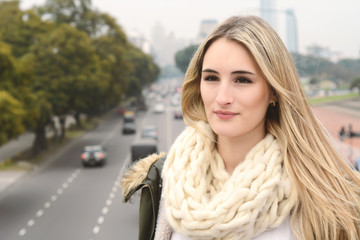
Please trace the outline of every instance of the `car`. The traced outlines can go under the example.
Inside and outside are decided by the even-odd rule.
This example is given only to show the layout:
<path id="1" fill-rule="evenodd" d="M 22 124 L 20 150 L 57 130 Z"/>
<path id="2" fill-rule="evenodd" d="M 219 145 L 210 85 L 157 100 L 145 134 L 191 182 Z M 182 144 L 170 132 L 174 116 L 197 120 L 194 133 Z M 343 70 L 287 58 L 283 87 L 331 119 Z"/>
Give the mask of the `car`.
<path id="1" fill-rule="evenodd" d="M 163 103 L 156 103 L 154 107 L 153 112 L 158 114 L 159 113 L 163 113 L 165 111 L 165 107 Z"/>
<path id="2" fill-rule="evenodd" d="M 180 110 L 175 110 L 174 113 L 174 118 L 177 119 L 182 119 L 183 118 L 182 111 Z"/>
<path id="3" fill-rule="evenodd" d="M 123 116 L 124 118 L 124 122 L 134 122 L 135 120 L 135 113 L 132 111 L 126 111 Z"/>
<path id="4" fill-rule="evenodd" d="M 122 107 L 118 108 L 118 109 L 117 113 L 118 111 L 118 115 L 123 116 L 124 116 L 125 112 L 127 112 L 127 111 L 126 107 Z"/>
<path id="5" fill-rule="evenodd" d="M 124 122 L 122 130 L 123 135 L 124 134 L 135 134 L 136 132 L 136 127 L 134 123 L 132 122 Z"/>
<path id="6" fill-rule="evenodd" d="M 144 138 L 152 138 L 156 140 L 158 139 L 158 132 L 156 126 L 152 125 L 147 125 L 143 127 L 141 133 L 141 137 Z"/>
<path id="7" fill-rule="evenodd" d="M 105 164 L 107 156 L 106 149 L 101 145 L 89 145 L 84 147 L 81 155 L 81 159 L 83 166 L 97 165 L 101 165 L 101 166 Z"/>
<path id="8" fill-rule="evenodd" d="M 157 141 L 151 138 L 142 138 L 144 139 L 140 139 L 131 144 L 131 161 L 134 162 L 138 161 L 138 160 L 148 156 L 154 153 L 157 153 Z"/>

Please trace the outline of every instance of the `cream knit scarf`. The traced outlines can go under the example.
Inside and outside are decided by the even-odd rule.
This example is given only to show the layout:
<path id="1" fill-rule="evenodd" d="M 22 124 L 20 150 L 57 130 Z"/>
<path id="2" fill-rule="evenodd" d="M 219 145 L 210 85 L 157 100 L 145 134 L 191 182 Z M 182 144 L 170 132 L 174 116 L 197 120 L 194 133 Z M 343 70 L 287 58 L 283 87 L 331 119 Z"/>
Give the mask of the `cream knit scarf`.
<path id="1" fill-rule="evenodd" d="M 163 196 L 165 200 L 166 216 L 168 222 L 174 230 L 192 239 L 229 239 L 236 240 L 250 239 L 265 231 L 279 226 L 289 214 L 295 203 L 295 192 L 292 188 L 289 177 L 283 167 L 283 156 L 277 140 L 269 134 L 250 150 L 243 162 L 235 169 L 231 175 L 226 172 L 222 158 L 216 150 L 214 142 L 214 136 L 208 124 L 204 122 L 197 122 L 197 128 L 187 127 L 179 136 L 170 150 L 162 173 L 164 180 Z"/>

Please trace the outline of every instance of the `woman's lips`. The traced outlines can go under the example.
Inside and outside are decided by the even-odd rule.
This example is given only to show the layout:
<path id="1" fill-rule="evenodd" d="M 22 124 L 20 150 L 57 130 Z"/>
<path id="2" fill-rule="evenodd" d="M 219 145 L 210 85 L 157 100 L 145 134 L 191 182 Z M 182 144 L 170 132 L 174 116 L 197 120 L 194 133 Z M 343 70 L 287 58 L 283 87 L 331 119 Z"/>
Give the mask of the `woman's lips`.
<path id="1" fill-rule="evenodd" d="M 215 111 L 215 113 L 219 118 L 223 120 L 227 120 L 233 118 L 235 116 L 239 114 L 237 113 L 236 113 L 228 111 L 223 111 L 217 110 L 219 111 Z"/>

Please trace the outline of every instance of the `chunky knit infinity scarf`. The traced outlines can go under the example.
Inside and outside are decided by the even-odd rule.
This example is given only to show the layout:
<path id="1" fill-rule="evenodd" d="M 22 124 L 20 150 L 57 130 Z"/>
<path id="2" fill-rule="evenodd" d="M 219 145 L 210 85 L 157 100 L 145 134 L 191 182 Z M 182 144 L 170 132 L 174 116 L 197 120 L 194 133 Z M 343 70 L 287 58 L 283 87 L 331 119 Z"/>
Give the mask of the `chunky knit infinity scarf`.
<path id="1" fill-rule="evenodd" d="M 165 197 L 166 219 L 174 230 L 190 238 L 206 240 L 211 239 L 250 239 L 265 231 L 279 226 L 289 214 L 295 203 L 295 193 L 292 188 L 289 177 L 283 167 L 283 156 L 277 140 L 269 134 L 255 146 L 251 149 L 242 163 L 238 165 L 231 175 L 227 173 L 222 159 L 216 149 L 214 142 L 215 137 L 207 122 L 197 122 L 197 128 L 187 127 L 179 136 L 171 148 L 164 166 L 162 174 L 164 179 L 163 197 Z"/>

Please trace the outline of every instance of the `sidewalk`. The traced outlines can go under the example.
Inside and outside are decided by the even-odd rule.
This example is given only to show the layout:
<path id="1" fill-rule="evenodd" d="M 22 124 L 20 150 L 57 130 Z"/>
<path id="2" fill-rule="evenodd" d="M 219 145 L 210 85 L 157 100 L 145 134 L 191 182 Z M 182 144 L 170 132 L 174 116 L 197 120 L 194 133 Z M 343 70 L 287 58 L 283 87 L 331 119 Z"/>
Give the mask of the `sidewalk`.
<path id="1" fill-rule="evenodd" d="M 32 145 L 35 137 L 34 133 L 27 132 L 12 140 L 5 144 L 0 146 L 0 163 L 14 157 L 25 150 L 29 149 Z M 21 169 L 21 165 L 18 170 L 0 170 L 0 198 L 2 193 L 23 176 L 27 173 L 28 169 L 32 169 L 24 162 L 25 166 Z M 66 120 L 66 127 L 70 126 L 70 125 L 75 123 L 75 121 L 70 115 Z M 55 119 L 55 126 L 59 129 L 59 124 L 57 119 Z M 48 132 L 47 135 L 48 137 L 52 135 L 52 132 Z"/>

